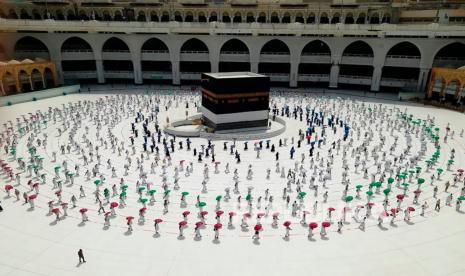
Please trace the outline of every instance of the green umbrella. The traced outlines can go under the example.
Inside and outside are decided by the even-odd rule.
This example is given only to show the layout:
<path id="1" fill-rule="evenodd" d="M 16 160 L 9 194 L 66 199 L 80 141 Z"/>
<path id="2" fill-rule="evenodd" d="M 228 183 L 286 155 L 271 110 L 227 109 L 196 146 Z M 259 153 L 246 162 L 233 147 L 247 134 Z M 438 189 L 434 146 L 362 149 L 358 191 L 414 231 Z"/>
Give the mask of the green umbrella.
<path id="1" fill-rule="evenodd" d="M 406 188 L 411 184 L 407 183 L 403 182 L 405 183 L 400 184 Z"/>
<path id="2" fill-rule="evenodd" d="M 189 195 L 189 192 L 185 191 L 181 193 L 182 196 L 186 196 Z"/>
<path id="3" fill-rule="evenodd" d="M 372 196 L 373 194 L 373 192 L 372 191 L 368 191 L 365 193 L 369 196 Z"/>
<path id="4" fill-rule="evenodd" d="M 372 185 L 374 187 L 381 187 L 382 183 L 380 182 L 374 182 L 369 185 Z"/>
<path id="5" fill-rule="evenodd" d="M 386 196 L 391 192 L 391 189 L 387 188 L 388 189 L 384 189 L 383 192 Z"/>
<path id="6" fill-rule="evenodd" d="M 71 172 L 68 172 L 68 176 L 72 177 L 75 176 L 75 173 Z"/>
<path id="7" fill-rule="evenodd" d="M 465 200 L 465 196 L 462 196 L 458 197 L 458 200 L 462 201 Z"/>
<path id="8" fill-rule="evenodd" d="M 100 185 L 101 184 L 101 180 L 99 179 L 98 179 L 94 181 L 95 186 L 96 185 Z"/>
<path id="9" fill-rule="evenodd" d="M 60 170 L 61 166 L 55 166 L 54 169 L 55 171 Z"/>
<path id="10" fill-rule="evenodd" d="M 172 191 L 170 190 L 165 190 L 164 193 L 166 195 L 167 195 Z"/>
<path id="11" fill-rule="evenodd" d="M 124 191 L 125 190 L 128 188 L 128 184 L 127 186 L 126 184 L 121 187 Z"/>
<path id="12" fill-rule="evenodd" d="M 140 186 L 138 189 L 139 192 L 141 192 L 145 190 L 145 186 Z"/>
<path id="13" fill-rule="evenodd" d="M 246 200 L 249 201 L 250 201 L 252 197 L 251 196 L 249 193 L 246 197 Z"/>
<path id="14" fill-rule="evenodd" d="M 388 183 L 391 184 L 395 181 L 395 179 L 390 177 L 389 179 L 388 177 Z"/>
<path id="15" fill-rule="evenodd" d="M 220 201 L 222 198 L 221 194 L 220 196 L 219 194 L 216 198 L 216 201 Z"/>
<path id="16" fill-rule="evenodd" d="M 359 190 L 364 186 L 362 185 L 357 185 L 356 188 L 358 190 Z"/>
<path id="17" fill-rule="evenodd" d="M 417 183 L 419 184 L 423 184 L 425 181 L 425 179 L 423 178 L 418 178 Z"/>
<path id="18" fill-rule="evenodd" d="M 438 173 L 442 173 L 443 171 L 443 169 L 441 168 L 439 168 L 437 169 Z"/>
<path id="19" fill-rule="evenodd" d="M 449 161 L 448 159 L 448 164 L 453 164 L 454 162 L 454 160 L 450 159 Z"/>
<path id="20" fill-rule="evenodd" d="M 345 201 L 347 202 L 351 202 L 353 200 L 353 196 L 346 196 Z"/>
<path id="21" fill-rule="evenodd" d="M 124 197 L 128 194 L 125 192 L 121 192 L 120 195 L 120 197 Z"/>
<path id="22" fill-rule="evenodd" d="M 150 190 L 149 189 L 149 194 L 152 195 L 156 193 L 156 190 L 154 189 Z"/>
<path id="23" fill-rule="evenodd" d="M 206 203 L 204 202 L 199 202 L 198 205 L 200 207 L 205 207 L 206 205 Z"/>
<path id="24" fill-rule="evenodd" d="M 144 204 L 149 200 L 146 198 L 140 198 L 139 201 Z"/>
<path id="25" fill-rule="evenodd" d="M 304 191 L 300 192 L 299 191 L 298 195 L 303 198 L 304 197 L 306 196 L 306 192 L 302 192 Z"/>

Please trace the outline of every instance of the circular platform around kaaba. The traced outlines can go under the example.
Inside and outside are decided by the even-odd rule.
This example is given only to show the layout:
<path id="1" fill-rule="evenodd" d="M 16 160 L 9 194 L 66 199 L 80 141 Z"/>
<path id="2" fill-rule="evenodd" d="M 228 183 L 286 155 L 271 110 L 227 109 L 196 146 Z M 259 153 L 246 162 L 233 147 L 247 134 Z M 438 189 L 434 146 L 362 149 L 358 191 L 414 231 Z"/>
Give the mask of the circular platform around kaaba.
<path id="1" fill-rule="evenodd" d="M 286 128 L 286 122 L 281 118 L 276 117 L 274 121 L 271 120 L 271 126 L 266 128 L 240 129 L 211 133 L 206 131 L 204 126 L 196 124 L 196 120 L 199 120 L 202 116 L 202 114 L 197 114 L 184 120 L 176 120 L 164 128 L 165 133 L 175 136 L 182 137 L 199 137 L 212 140 L 248 140 L 265 139 L 277 136 L 285 132 Z"/>

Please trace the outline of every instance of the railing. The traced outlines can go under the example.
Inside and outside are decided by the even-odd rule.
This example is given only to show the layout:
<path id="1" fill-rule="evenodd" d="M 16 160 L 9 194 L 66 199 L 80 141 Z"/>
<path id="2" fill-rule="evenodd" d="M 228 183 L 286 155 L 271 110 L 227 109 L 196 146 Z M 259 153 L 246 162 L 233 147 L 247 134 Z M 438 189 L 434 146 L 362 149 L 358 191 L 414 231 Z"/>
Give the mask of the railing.
<path id="1" fill-rule="evenodd" d="M 245 54 L 249 55 L 249 52 L 243 51 L 221 51 L 220 54 L 232 54 L 245 55 Z"/>
<path id="2" fill-rule="evenodd" d="M 290 55 L 290 53 L 288 52 L 261 52 L 260 55 Z"/>
<path id="3" fill-rule="evenodd" d="M 61 51 L 63 52 L 61 53 L 77 52 L 86 52 L 84 53 L 92 52 L 92 50 L 90 49 L 65 49 Z"/>
<path id="4" fill-rule="evenodd" d="M 145 53 L 160 53 L 165 54 L 170 52 L 167 50 L 143 50 L 140 52 Z"/>
<path id="5" fill-rule="evenodd" d="M 366 76 L 350 75 L 339 75 L 340 78 L 358 79 L 362 79 L 367 80 L 373 78 L 370 76 Z"/>
<path id="6" fill-rule="evenodd" d="M 414 33 L 418 36 L 431 36 L 431 34 L 439 36 L 447 36 L 449 31 L 454 36 L 465 35 L 465 29 L 460 25 L 444 25 L 435 23 L 427 24 L 328 24 L 308 24 L 292 23 L 288 24 L 252 23 L 231 23 L 211 22 L 207 23 L 195 22 L 130 22 L 108 21 L 64 21 L 44 20 L 5 19 L 1 18 L 0 21 L 3 31 L 8 32 L 21 30 L 28 31 L 41 31 L 52 32 L 56 31 L 95 32 L 113 32 L 136 33 L 140 32 L 173 33 L 183 32 L 208 33 L 222 33 L 226 31 L 233 33 L 260 34 L 266 34 L 270 33 L 275 34 L 281 33 L 286 34 L 321 34 L 322 31 L 340 36 L 347 32 L 349 34 L 359 33 L 377 35 L 383 36 L 384 34 L 395 35 L 411 34 Z"/>
<path id="7" fill-rule="evenodd" d="M 206 51 L 194 51 L 188 50 L 185 50 L 181 51 L 181 54 L 207 54 L 210 52 Z"/>
<path id="8" fill-rule="evenodd" d="M 111 49 L 105 49 L 101 52 L 110 52 L 114 53 L 113 52 L 123 53 L 127 53 L 131 52 L 129 50 L 125 50 Z"/>
<path id="9" fill-rule="evenodd" d="M 32 49 L 30 50 L 15 50 L 15 53 L 40 53 L 38 52 L 43 53 L 48 53 L 48 50 L 38 49 Z"/>
<path id="10" fill-rule="evenodd" d="M 349 53 L 345 53 L 341 56 L 346 57 L 367 57 L 371 58 L 374 56 L 371 54 L 359 54 Z"/>
<path id="11" fill-rule="evenodd" d="M 409 59 L 421 59 L 421 56 L 404 55 L 403 55 L 387 55 L 386 58 L 394 58 Z"/>
<path id="12" fill-rule="evenodd" d="M 323 53 L 307 52 L 302 52 L 302 56 L 331 56 L 331 54 L 329 53 Z"/>

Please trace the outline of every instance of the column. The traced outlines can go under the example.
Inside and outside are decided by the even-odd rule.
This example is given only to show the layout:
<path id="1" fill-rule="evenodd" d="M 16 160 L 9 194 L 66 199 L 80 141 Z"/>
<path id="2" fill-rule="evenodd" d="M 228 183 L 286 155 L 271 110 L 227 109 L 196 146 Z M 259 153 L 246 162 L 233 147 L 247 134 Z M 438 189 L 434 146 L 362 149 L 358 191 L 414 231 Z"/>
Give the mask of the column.
<path id="1" fill-rule="evenodd" d="M 178 61 L 172 61 L 172 84 L 175 85 L 180 85 L 180 62 Z"/>
<path id="2" fill-rule="evenodd" d="M 255 61 L 251 62 L 251 72 L 256 73 L 258 73 L 258 66 L 259 62 L 258 61 Z"/>
<path id="3" fill-rule="evenodd" d="M 1 94 L 2 96 L 6 96 L 6 94 L 3 84 L 3 80 L 0 79 L 0 88 Z"/>
<path id="4" fill-rule="evenodd" d="M 29 74 L 29 80 L 31 91 L 35 90 L 34 89 L 34 87 L 32 79 L 32 72 L 30 76 Z"/>
<path id="5" fill-rule="evenodd" d="M 137 84 L 142 84 L 143 82 L 141 66 L 141 63 L 140 58 L 135 58 L 132 60 L 134 72 L 134 83 Z"/>
<path id="6" fill-rule="evenodd" d="M 218 72 L 219 70 L 219 62 L 214 60 L 212 60 L 210 61 L 211 67 L 211 72 L 214 73 Z"/>
<path id="7" fill-rule="evenodd" d="M 428 75 L 430 68 L 420 68 L 419 79 L 418 77 L 417 89 L 415 89 L 419 92 L 424 92 L 425 90 L 426 85 L 428 77 Z"/>
<path id="8" fill-rule="evenodd" d="M 339 67 L 339 65 L 337 64 L 333 64 L 331 68 L 330 75 L 329 84 L 329 88 L 337 88 L 338 86 Z"/>
<path id="9" fill-rule="evenodd" d="M 99 60 L 96 60 L 96 67 L 97 73 L 98 83 L 101 84 L 105 83 L 104 70 L 103 65 L 103 61 L 101 59 L 97 59 Z"/>
<path id="10" fill-rule="evenodd" d="M 55 63 L 55 67 L 57 75 L 57 78 L 58 84 L 64 84 L 64 77 L 62 68 L 61 59 L 61 58 L 59 59 L 54 59 Z M 52 59 L 53 61 L 53 58 Z"/>
<path id="11" fill-rule="evenodd" d="M 46 88 L 45 75 L 44 77 L 45 72 L 43 72 L 42 74 L 41 72 L 42 85 L 43 87 L 41 88 L 45 89 Z"/>
<path id="12" fill-rule="evenodd" d="M 290 74 L 289 78 L 290 76 L 289 86 L 292 87 L 297 87 L 298 73 L 298 69 L 299 63 L 297 62 L 293 62 L 291 63 Z"/>
<path id="13" fill-rule="evenodd" d="M 380 88 L 380 85 L 382 73 L 382 67 L 378 66 L 376 66 L 373 71 L 371 83 L 371 91 L 378 92 Z"/>

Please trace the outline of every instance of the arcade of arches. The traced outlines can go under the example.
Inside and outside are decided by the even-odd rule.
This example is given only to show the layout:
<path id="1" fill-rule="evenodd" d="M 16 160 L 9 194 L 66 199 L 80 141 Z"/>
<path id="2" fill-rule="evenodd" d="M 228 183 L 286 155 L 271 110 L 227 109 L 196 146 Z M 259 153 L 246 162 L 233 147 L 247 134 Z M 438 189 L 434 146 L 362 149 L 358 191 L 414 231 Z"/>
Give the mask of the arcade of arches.
<path id="1" fill-rule="evenodd" d="M 12 95 L 18 93 L 44 89 L 56 86 L 58 85 L 58 80 L 54 62 L 45 60 L 38 59 L 34 61 L 29 59 L 26 59 L 22 61 L 13 60 L 6 62 L 0 62 L 0 95 L 3 96 Z"/>

